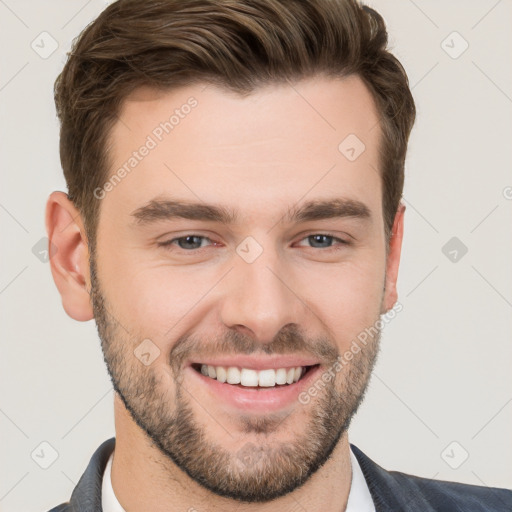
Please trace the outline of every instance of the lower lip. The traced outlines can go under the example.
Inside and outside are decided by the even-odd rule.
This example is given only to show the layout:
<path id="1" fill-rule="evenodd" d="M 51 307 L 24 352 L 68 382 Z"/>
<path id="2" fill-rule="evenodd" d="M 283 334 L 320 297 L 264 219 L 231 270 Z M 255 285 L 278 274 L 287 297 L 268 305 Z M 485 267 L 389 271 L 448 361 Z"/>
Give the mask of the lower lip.
<path id="1" fill-rule="evenodd" d="M 188 365 L 186 371 L 191 374 L 191 378 L 198 382 L 201 387 L 206 389 L 212 396 L 214 403 L 219 400 L 239 410 L 255 412 L 268 412 L 280 410 L 288 407 L 294 404 L 300 403 L 298 400 L 300 393 L 307 389 L 321 374 L 322 369 L 320 365 L 310 369 L 299 381 L 291 384 L 265 388 L 266 387 L 244 387 L 220 382 L 215 379 L 205 376 Z"/>

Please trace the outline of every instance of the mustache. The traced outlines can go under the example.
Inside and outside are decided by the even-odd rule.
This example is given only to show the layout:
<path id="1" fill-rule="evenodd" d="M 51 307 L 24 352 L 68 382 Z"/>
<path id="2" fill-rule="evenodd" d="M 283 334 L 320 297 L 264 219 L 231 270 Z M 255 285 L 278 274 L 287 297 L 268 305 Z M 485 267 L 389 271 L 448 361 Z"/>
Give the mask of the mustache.
<path id="1" fill-rule="evenodd" d="M 335 342 L 324 336 L 313 339 L 308 338 L 303 331 L 295 323 L 288 326 L 284 326 L 269 343 L 263 343 L 239 331 L 231 330 L 220 336 L 212 336 L 206 342 L 204 337 L 189 334 L 181 336 L 176 342 L 169 354 L 169 364 L 177 375 L 185 360 L 199 356 L 203 357 L 225 355 L 244 355 L 257 354 L 261 355 L 286 354 L 312 355 L 323 364 L 334 364 L 339 355 Z"/>

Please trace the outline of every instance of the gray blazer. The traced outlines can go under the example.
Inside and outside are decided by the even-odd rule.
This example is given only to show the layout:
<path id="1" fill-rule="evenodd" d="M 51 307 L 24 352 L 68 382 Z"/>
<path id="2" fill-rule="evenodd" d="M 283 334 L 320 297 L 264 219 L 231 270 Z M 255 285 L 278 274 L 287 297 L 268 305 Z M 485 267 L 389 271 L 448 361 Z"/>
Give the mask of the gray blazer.
<path id="1" fill-rule="evenodd" d="M 355 446 L 350 445 L 361 467 L 374 502 L 377 512 L 512 512 L 512 490 L 493 488 L 427 479 L 393 471 L 388 472 L 376 464 Z M 115 437 L 104 441 L 95 452 L 72 494 L 69 502 L 62 503 L 48 512 L 102 512 L 101 500 L 102 478 L 108 460 L 115 447 Z"/>

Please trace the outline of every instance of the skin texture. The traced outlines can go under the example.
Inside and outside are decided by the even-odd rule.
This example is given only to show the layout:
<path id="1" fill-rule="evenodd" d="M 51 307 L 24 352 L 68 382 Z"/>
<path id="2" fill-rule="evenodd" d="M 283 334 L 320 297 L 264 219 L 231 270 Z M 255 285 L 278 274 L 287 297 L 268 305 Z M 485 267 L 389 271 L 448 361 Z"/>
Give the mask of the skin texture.
<path id="1" fill-rule="evenodd" d="M 397 211 L 387 259 L 378 153 L 379 136 L 378 117 L 371 95 L 358 77 L 334 79 L 319 76 L 293 84 L 269 85 L 245 97 L 203 83 L 164 93 L 140 88 L 125 101 L 110 137 L 111 174 L 124 164 L 162 122 L 193 97 L 198 104 L 124 177 L 102 197 L 95 255 L 90 254 L 80 214 L 61 191 L 51 195 L 47 206 L 47 230 L 58 250 L 51 260 L 52 272 L 67 313 L 78 321 L 96 319 L 106 363 L 115 388 L 116 446 L 112 471 L 113 489 L 126 510 L 278 510 L 338 511 L 347 504 L 351 475 L 347 426 L 363 396 L 378 349 L 378 334 L 305 405 L 298 402 L 274 412 L 239 410 L 213 395 L 208 387 L 192 376 L 188 361 L 211 355 L 250 355 L 287 354 L 313 357 L 326 371 L 337 357 L 346 352 L 358 335 L 377 321 L 397 301 L 396 282 L 402 241 L 404 205 Z M 152 200 L 165 198 L 225 206 L 239 213 L 235 224 L 182 219 L 141 222 L 132 214 Z M 349 217 L 290 223 L 282 221 L 288 210 L 310 200 L 347 198 L 364 202 L 372 216 L 367 220 Z M 365 143 L 365 152 L 351 162 L 337 148 L 348 134 L 354 134 Z M 263 250 L 251 264 L 244 260 L 235 249 L 250 235 Z M 150 365 L 143 365 L 133 352 L 146 339 L 160 352 Z M 203 237 L 199 250 L 184 244 L 158 245 L 189 234 Z M 308 235 L 329 234 L 336 238 L 313 245 Z"/>

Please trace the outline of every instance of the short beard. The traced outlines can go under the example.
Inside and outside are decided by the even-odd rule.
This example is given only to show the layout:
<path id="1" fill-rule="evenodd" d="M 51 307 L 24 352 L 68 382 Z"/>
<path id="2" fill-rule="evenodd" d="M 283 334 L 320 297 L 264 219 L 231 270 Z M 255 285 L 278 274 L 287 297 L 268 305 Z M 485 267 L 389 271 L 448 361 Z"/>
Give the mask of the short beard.
<path id="1" fill-rule="evenodd" d="M 142 338 L 128 334 L 110 313 L 99 283 L 94 255 L 91 253 L 91 298 L 105 362 L 115 390 L 136 423 L 165 457 L 172 462 L 196 482 L 217 495 L 243 502 L 267 502 L 283 496 L 300 487 L 328 460 L 362 401 L 377 357 L 381 331 L 349 362 L 345 364 L 340 372 L 318 392 L 316 400 L 309 403 L 310 410 L 305 421 L 307 425 L 298 425 L 306 431 L 289 444 L 272 441 L 272 433 L 288 418 L 280 413 L 270 414 L 260 417 L 240 415 L 237 419 L 242 426 L 244 434 L 250 434 L 253 440 L 234 451 L 227 450 L 210 437 L 207 429 L 199 424 L 190 405 L 189 392 L 181 385 L 182 367 L 179 363 L 191 351 L 169 359 L 176 390 L 174 397 L 161 387 L 161 375 L 157 374 L 152 366 L 144 366 L 132 354 Z M 275 341 L 263 348 L 253 340 L 232 331 L 228 332 L 223 342 L 234 353 L 246 348 L 245 353 L 264 350 L 268 353 L 281 342 L 282 352 L 293 353 L 293 346 L 307 346 L 297 330 L 282 334 L 281 330 Z M 318 349 L 340 358 L 339 354 L 330 341 Z M 188 338 L 180 338 L 174 346 L 187 346 Z M 202 349 L 210 343 L 197 344 Z M 298 403 L 296 407 L 306 407 Z"/>

